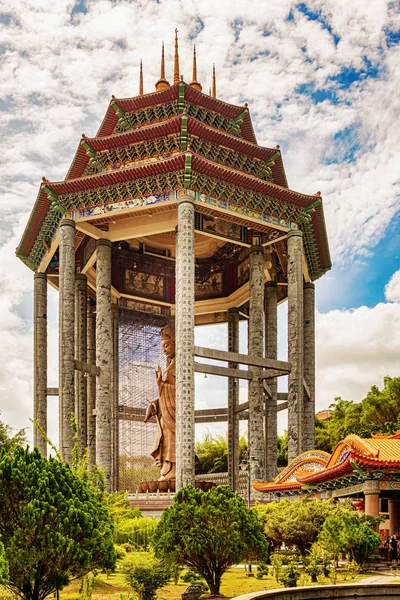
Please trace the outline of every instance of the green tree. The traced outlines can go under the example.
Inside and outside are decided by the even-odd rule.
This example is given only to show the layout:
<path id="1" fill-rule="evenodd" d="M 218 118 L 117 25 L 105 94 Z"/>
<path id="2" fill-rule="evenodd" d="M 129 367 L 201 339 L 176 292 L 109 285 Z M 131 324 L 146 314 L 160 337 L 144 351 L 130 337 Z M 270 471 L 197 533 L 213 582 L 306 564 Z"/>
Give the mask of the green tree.
<path id="1" fill-rule="evenodd" d="M 25 429 L 22 429 L 16 432 L 13 428 L 1 421 L 0 422 L 0 451 L 3 451 L 7 453 L 10 453 L 14 451 L 16 447 L 23 445 L 27 442 L 25 431 Z"/>
<path id="2" fill-rule="evenodd" d="M 316 539 L 326 518 L 334 509 L 334 504 L 329 501 L 302 499 L 296 500 L 292 502 L 287 499 L 278 502 L 274 502 L 267 504 L 257 504 L 254 509 L 258 515 L 263 525 L 265 534 L 277 543 L 283 542 L 287 545 L 296 545 L 303 557 Z"/>
<path id="3" fill-rule="evenodd" d="M 18 447 L 10 456 L 3 452 L 0 456 L 0 504 L 1 508 L 0 535 L 4 545 L 9 566 L 9 588 L 27 600 L 42 600 L 50 594 L 63 588 L 70 580 L 84 575 L 94 568 L 114 569 L 115 563 L 115 554 L 112 537 L 112 529 L 107 510 L 90 487 L 73 473 L 68 465 L 52 458 L 48 460 L 41 456 L 36 448 L 32 451 Z"/>
<path id="4" fill-rule="evenodd" d="M 171 558 L 181 565 L 185 565 L 198 571 L 208 584 L 211 594 L 218 595 L 222 577 L 229 567 L 240 562 L 245 557 L 254 558 L 265 554 L 267 547 L 256 513 L 247 508 L 242 498 L 231 491 L 228 486 L 218 486 L 206 493 L 191 486 L 185 486 L 175 495 L 173 505 L 163 511 L 154 536 L 154 544 L 156 555 L 161 558 Z"/>
<path id="5" fill-rule="evenodd" d="M 196 473 L 201 474 L 227 472 L 228 446 L 228 441 L 227 434 L 221 434 L 214 436 L 206 432 L 203 441 L 197 442 L 195 448 L 198 459 L 196 466 Z M 247 439 L 242 435 L 239 440 L 239 461 L 243 459 L 247 453 Z"/>
<path id="6" fill-rule="evenodd" d="M 8 583 L 9 575 L 9 571 L 8 562 L 5 556 L 4 546 L 1 541 L 0 544 L 0 585 L 3 585 Z"/>
<path id="7" fill-rule="evenodd" d="M 288 465 L 288 432 L 289 431 L 285 430 L 282 436 L 278 436 L 277 441 L 278 448 L 277 449 L 277 463 L 278 467 L 284 467 Z"/>
<path id="8" fill-rule="evenodd" d="M 322 530 L 318 538 L 318 542 L 325 551 L 331 554 L 336 564 L 341 553 L 345 554 L 349 560 L 353 560 L 361 567 L 368 558 L 370 554 L 379 548 L 381 542 L 381 538 L 374 528 L 381 521 L 381 517 L 375 518 L 371 517 L 350 508 L 338 506 L 336 510 L 325 520 Z"/>

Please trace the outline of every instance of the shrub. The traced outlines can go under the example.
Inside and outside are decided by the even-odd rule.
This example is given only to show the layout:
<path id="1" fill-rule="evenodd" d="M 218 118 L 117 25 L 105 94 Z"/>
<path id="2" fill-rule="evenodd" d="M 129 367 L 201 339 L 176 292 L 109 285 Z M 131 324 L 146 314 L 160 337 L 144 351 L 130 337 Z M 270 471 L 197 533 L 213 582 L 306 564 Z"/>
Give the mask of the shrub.
<path id="1" fill-rule="evenodd" d="M 263 579 L 264 575 L 266 578 L 269 574 L 269 568 L 267 564 L 263 562 L 259 562 L 257 566 L 256 577 L 256 578 L 260 580 Z"/>
<path id="2" fill-rule="evenodd" d="M 157 560 L 154 556 L 147 553 L 132 553 L 126 557 L 123 563 L 122 569 L 126 576 L 127 581 L 138 595 L 139 600 L 154 600 L 156 597 L 156 591 L 167 584 L 171 576 L 169 569 L 161 561 Z"/>
<path id="3" fill-rule="evenodd" d="M 273 554 L 281 559 L 283 565 L 287 565 L 291 563 L 298 562 L 300 561 L 300 557 L 301 555 L 299 551 L 295 550 L 290 550 L 287 549 L 283 550 L 276 550 Z"/>
<path id="4" fill-rule="evenodd" d="M 318 576 L 322 574 L 323 568 L 323 561 L 321 553 L 314 544 L 306 559 L 305 566 L 305 571 L 311 578 L 312 582 L 316 583 Z"/>
<path id="5" fill-rule="evenodd" d="M 282 570 L 282 560 L 279 556 L 274 553 L 271 556 L 271 562 L 273 570 L 274 575 L 277 582 L 281 581 L 280 580 L 280 574 Z"/>
<path id="6" fill-rule="evenodd" d="M 300 577 L 300 572 L 298 566 L 294 563 L 290 563 L 283 572 L 281 576 L 281 580 L 285 587 L 297 587 L 297 581 Z"/>
<path id="7" fill-rule="evenodd" d="M 152 541 L 157 522 L 156 520 L 148 517 L 139 517 L 135 518 L 127 518 L 122 520 L 115 524 L 114 537 L 115 543 L 119 545 L 128 543 L 138 550 L 148 550 Z"/>

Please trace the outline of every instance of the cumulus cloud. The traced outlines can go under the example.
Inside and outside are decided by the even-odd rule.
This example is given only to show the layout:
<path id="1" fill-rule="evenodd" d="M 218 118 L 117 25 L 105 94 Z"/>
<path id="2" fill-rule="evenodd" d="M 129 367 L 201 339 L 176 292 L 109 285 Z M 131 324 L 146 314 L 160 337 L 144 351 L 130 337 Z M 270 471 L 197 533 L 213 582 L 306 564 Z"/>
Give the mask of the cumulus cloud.
<path id="1" fill-rule="evenodd" d="M 152 91 L 158 77 L 161 42 L 166 41 L 167 75 L 171 79 L 174 28 L 179 28 L 181 69 L 186 81 L 191 79 L 191 46 L 196 43 L 198 59 L 198 75 L 205 91 L 210 86 L 212 62 L 217 63 L 217 96 L 228 102 L 249 105 L 260 145 L 281 146 L 290 187 L 310 194 L 322 190 L 332 257 L 336 264 L 349 268 L 361 257 L 366 260 L 399 208 L 398 131 L 399 49 L 390 33 L 399 30 L 399 13 L 384 0 L 310 0 L 306 3 L 238 0 L 234 2 L 205 0 L 150 2 L 143 0 L 58 0 L 15 0 L 0 16 L 2 26 L 0 84 L 2 95 L 0 103 L 0 182 L 2 221 L 0 229 L 0 275 L 1 297 L 0 326 L 3 344 L 0 369 L 1 411 L 15 425 L 25 426 L 32 396 L 31 309 L 32 274 L 13 255 L 32 207 L 42 175 L 54 181 L 64 178 L 82 132 L 90 136 L 95 134 L 112 94 L 124 98 L 137 94 L 139 62 L 143 57 L 145 73 L 145 92 Z M 329 319 L 337 319 L 337 326 L 365 326 L 366 312 L 319 315 L 320 329 L 328 331 L 328 339 L 337 339 L 337 332 L 329 329 Z M 341 392 L 332 386 L 336 376 L 331 375 L 320 384 L 324 399 Z M 372 314 L 376 318 L 393 309 L 378 305 Z M 393 301 L 395 283 L 387 284 L 387 299 Z M 56 357 L 56 334 L 51 339 L 50 356 Z M 341 363 L 341 372 L 346 373 L 353 360 L 349 354 L 347 367 Z M 56 365 L 49 370 L 56 386 Z M 49 324 L 56 330 L 55 309 Z M 339 352 L 333 352 L 331 363 L 340 359 Z M 319 362 L 321 372 L 327 373 L 325 362 Z M 388 368 L 393 364 L 386 351 L 386 356 Z M 358 353 L 353 364 L 362 364 Z"/>
<path id="2" fill-rule="evenodd" d="M 388 302 L 400 302 L 400 270 L 394 273 L 388 283 L 385 287 L 385 297 Z"/>

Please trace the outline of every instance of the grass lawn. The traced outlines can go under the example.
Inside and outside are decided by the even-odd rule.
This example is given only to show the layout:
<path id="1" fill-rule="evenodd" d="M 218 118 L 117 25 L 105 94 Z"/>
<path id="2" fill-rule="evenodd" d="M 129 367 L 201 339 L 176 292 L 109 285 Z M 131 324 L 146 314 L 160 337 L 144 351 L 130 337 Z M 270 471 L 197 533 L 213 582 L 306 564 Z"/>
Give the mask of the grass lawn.
<path id="1" fill-rule="evenodd" d="M 261 580 L 246 577 L 245 567 L 236 567 L 229 570 L 222 578 L 221 592 L 227 599 L 244 594 L 268 589 L 283 588 L 283 584 L 277 584 L 274 577 L 269 576 Z M 99 575 L 93 590 L 92 600 L 122 600 L 121 595 L 127 600 L 129 595 L 136 596 L 135 592 L 127 585 L 123 574 L 117 572 L 109 576 Z M 179 600 L 183 591 L 187 588 L 189 584 L 181 581 L 177 585 L 171 584 L 159 590 L 157 596 L 161 600 Z M 60 594 L 60 600 L 79 600 L 79 582 L 74 582 L 63 590 Z M 360 580 L 372 574 L 359 575 L 352 580 L 346 571 L 338 569 L 337 583 L 348 583 Z M 309 576 L 302 574 L 297 585 L 311 585 Z M 328 578 L 320 578 L 319 583 L 314 585 L 326 585 L 334 583 Z M 207 599 L 207 594 L 202 597 Z"/>

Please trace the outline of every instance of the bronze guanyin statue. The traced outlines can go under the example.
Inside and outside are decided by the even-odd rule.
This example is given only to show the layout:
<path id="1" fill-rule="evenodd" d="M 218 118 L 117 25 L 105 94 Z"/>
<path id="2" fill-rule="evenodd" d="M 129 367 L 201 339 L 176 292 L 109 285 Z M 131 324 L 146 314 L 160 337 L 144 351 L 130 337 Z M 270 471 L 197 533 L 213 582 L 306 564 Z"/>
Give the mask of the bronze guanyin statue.
<path id="1" fill-rule="evenodd" d="M 175 429 L 176 393 L 175 348 L 175 331 L 172 326 L 168 326 L 160 330 L 161 340 L 161 345 L 165 355 L 170 361 L 163 375 L 161 367 L 158 367 L 156 371 L 156 377 L 159 393 L 159 397 L 152 401 L 148 406 L 145 417 L 145 422 L 147 422 L 155 415 L 157 424 L 157 434 L 151 454 L 155 460 L 157 465 L 161 469 L 160 476 L 160 480 L 164 480 L 175 479 L 176 470 Z"/>

